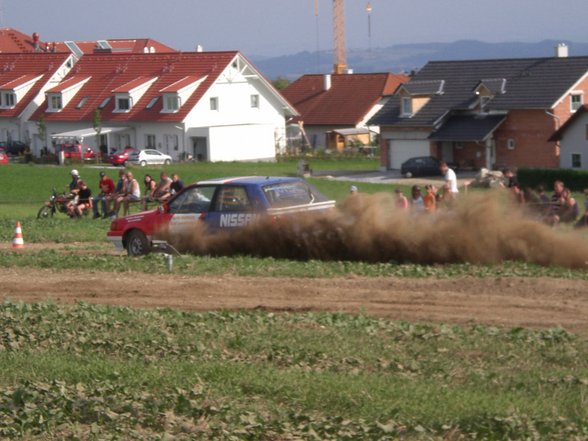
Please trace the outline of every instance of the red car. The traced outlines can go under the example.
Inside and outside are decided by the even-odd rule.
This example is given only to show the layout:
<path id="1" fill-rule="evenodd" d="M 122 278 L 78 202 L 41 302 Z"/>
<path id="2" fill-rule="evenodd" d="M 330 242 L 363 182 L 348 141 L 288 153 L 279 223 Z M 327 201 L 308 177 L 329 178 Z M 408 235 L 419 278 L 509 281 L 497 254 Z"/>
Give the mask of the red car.
<path id="1" fill-rule="evenodd" d="M 9 163 L 9 159 L 4 149 L 0 148 L 0 164 L 2 165 L 7 164 Z"/>
<path id="2" fill-rule="evenodd" d="M 75 143 L 69 143 L 56 146 L 56 157 L 58 158 L 61 151 L 63 151 L 64 157 L 66 159 L 89 160 L 97 158 L 98 154 L 85 144 Z"/>
<path id="3" fill-rule="evenodd" d="M 113 152 L 109 157 L 109 162 L 114 166 L 121 166 L 119 165 L 125 166 L 130 154 L 131 153 L 135 151 L 135 149 L 131 147 L 127 147 L 121 152 L 113 151 Z"/>

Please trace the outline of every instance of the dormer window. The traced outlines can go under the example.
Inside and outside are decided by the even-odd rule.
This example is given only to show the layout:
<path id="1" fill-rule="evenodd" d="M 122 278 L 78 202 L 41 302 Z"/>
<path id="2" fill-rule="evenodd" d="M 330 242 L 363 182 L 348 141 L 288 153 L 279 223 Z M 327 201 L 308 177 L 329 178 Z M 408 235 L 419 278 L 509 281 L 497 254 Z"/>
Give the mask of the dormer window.
<path id="1" fill-rule="evenodd" d="M 16 97 L 14 92 L 12 91 L 2 91 L 0 97 L 0 108 L 9 109 L 14 108 L 16 103 Z"/>
<path id="2" fill-rule="evenodd" d="M 117 96 L 116 99 L 116 103 L 115 112 L 127 112 L 131 110 L 131 101 L 130 97 L 126 96 Z"/>
<path id="3" fill-rule="evenodd" d="M 490 101 L 493 98 L 489 96 L 480 96 L 479 99 L 479 108 L 480 112 L 484 112 L 487 105 Z"/>
<path id="4" fill-rule="evenodd" d="M 181 101 L 179 95 L 174 93 L 167 93 L 169 94 L 164 94 L 164 105 L 163 112 L 171 112 L 169 113 L 177 112 L 181 106 Z"/>
<path id="5" fill-rule="evenodd" d="M 407 117 L 408 117 L 412 116 L 413 112 L 412 103 L 412 98 L 410 97 L 402 97 L 401 100 L 401 112 L 402 116 Z"/>
<path id="6" fill-rule="evenodd" d="M 50 93 L 52 94 L 48 94 L 47 101 L 48 99 L 48 111 L 51 112 L 59 112 L 62 108 L 63 107 L 62 102 L 62 97 L 61 93 Z"/>

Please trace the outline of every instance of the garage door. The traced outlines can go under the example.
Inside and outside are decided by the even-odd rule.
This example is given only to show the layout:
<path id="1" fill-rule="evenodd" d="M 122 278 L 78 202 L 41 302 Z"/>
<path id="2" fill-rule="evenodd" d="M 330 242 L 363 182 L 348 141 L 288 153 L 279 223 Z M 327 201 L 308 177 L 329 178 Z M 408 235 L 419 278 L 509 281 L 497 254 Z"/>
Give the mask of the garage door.
<path id="1" fill-rule="evenodd" d="M 430 148 L 429 141 L 421 140 L 388 140 L 388 163 L 390 169 L 400 169 L 402 163 L 413 157 L 420 156 L 430 156 Z"/>

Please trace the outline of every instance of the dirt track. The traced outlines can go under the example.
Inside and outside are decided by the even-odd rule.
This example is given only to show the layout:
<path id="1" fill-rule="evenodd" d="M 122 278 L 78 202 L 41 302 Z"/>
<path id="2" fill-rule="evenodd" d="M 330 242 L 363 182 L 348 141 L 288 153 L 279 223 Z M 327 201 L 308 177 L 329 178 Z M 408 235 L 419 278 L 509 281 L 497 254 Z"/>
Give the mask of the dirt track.
<path id="1" fill-rule="evenodd" d="M 243 277 L 228 276 L 216 277 L 200 277 L 122 273 L 118 274 L 89 271 L 73 271 L 61 272 L 37 269 L 0 268 L 1 297 L 31 302 L 51 299 L 62 304 L 79 301 L 147 308 L 154 307 L 170 307 L 188 310 L 205 311 L 223 309 L 249 309 L 260 308 L 279 311 L 342 311 L 352 313 L 363 312 L 386 318 L 416 321 L 439 321 L 457 323 L 471 322 L 511 326 L 548 327 L 561 326 L 571 331 L 588 336 L 588 285 L 587 281 L 543 278 L 469 278 L 442 280 L 432 279 L 380 278 L 364 278 L 360 277 L 312 279 Z"/>

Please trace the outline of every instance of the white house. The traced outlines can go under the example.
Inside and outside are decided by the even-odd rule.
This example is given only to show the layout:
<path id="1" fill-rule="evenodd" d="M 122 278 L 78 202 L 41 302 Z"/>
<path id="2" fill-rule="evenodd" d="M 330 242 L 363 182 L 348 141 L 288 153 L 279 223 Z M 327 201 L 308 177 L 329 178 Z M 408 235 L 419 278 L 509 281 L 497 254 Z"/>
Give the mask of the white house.
<path id="1" fill-rule="evenodd" d="M 33 138 L 28 122 L 30 117 L 45 100 L 45 91 L 62 81 L 72 68 L 73 60 L 71 54 L 63 53 L 29 53 L 15 54 L 0 53 L 0 141 L 6 142 L 19 141 L 29 144 Z"/>
<path id="2" fill-rule="evenodd" d="M 296 111 L 244 56 L 235 51 L 161 54 L 88 54 L 83 56 L 63 82 L 46 92 L 46 101 L 32 117 L 33 121 L 45 120 L 48 142 L 58 143 L 60 139 L 75 138 L 96 149 L 102 144 L 110 150 L 130 145 L 139 148 L 156 148 L 178 160 L 192 157 L 198 160 L 218 161 L 274 159 L 276 153 L 285 147 L 285 119 L 298 115 Z M 99 142 L 94 127 L 98 121 L 101 129 Z"/>
<path id="3" fill-rule="evenodd" d="M 560 151 L 560 167 L 563 168 L 588 170 L 588 107 L 583 105 L 556 131 L 550 139 L 550 141 L 559 141 Z"/>

